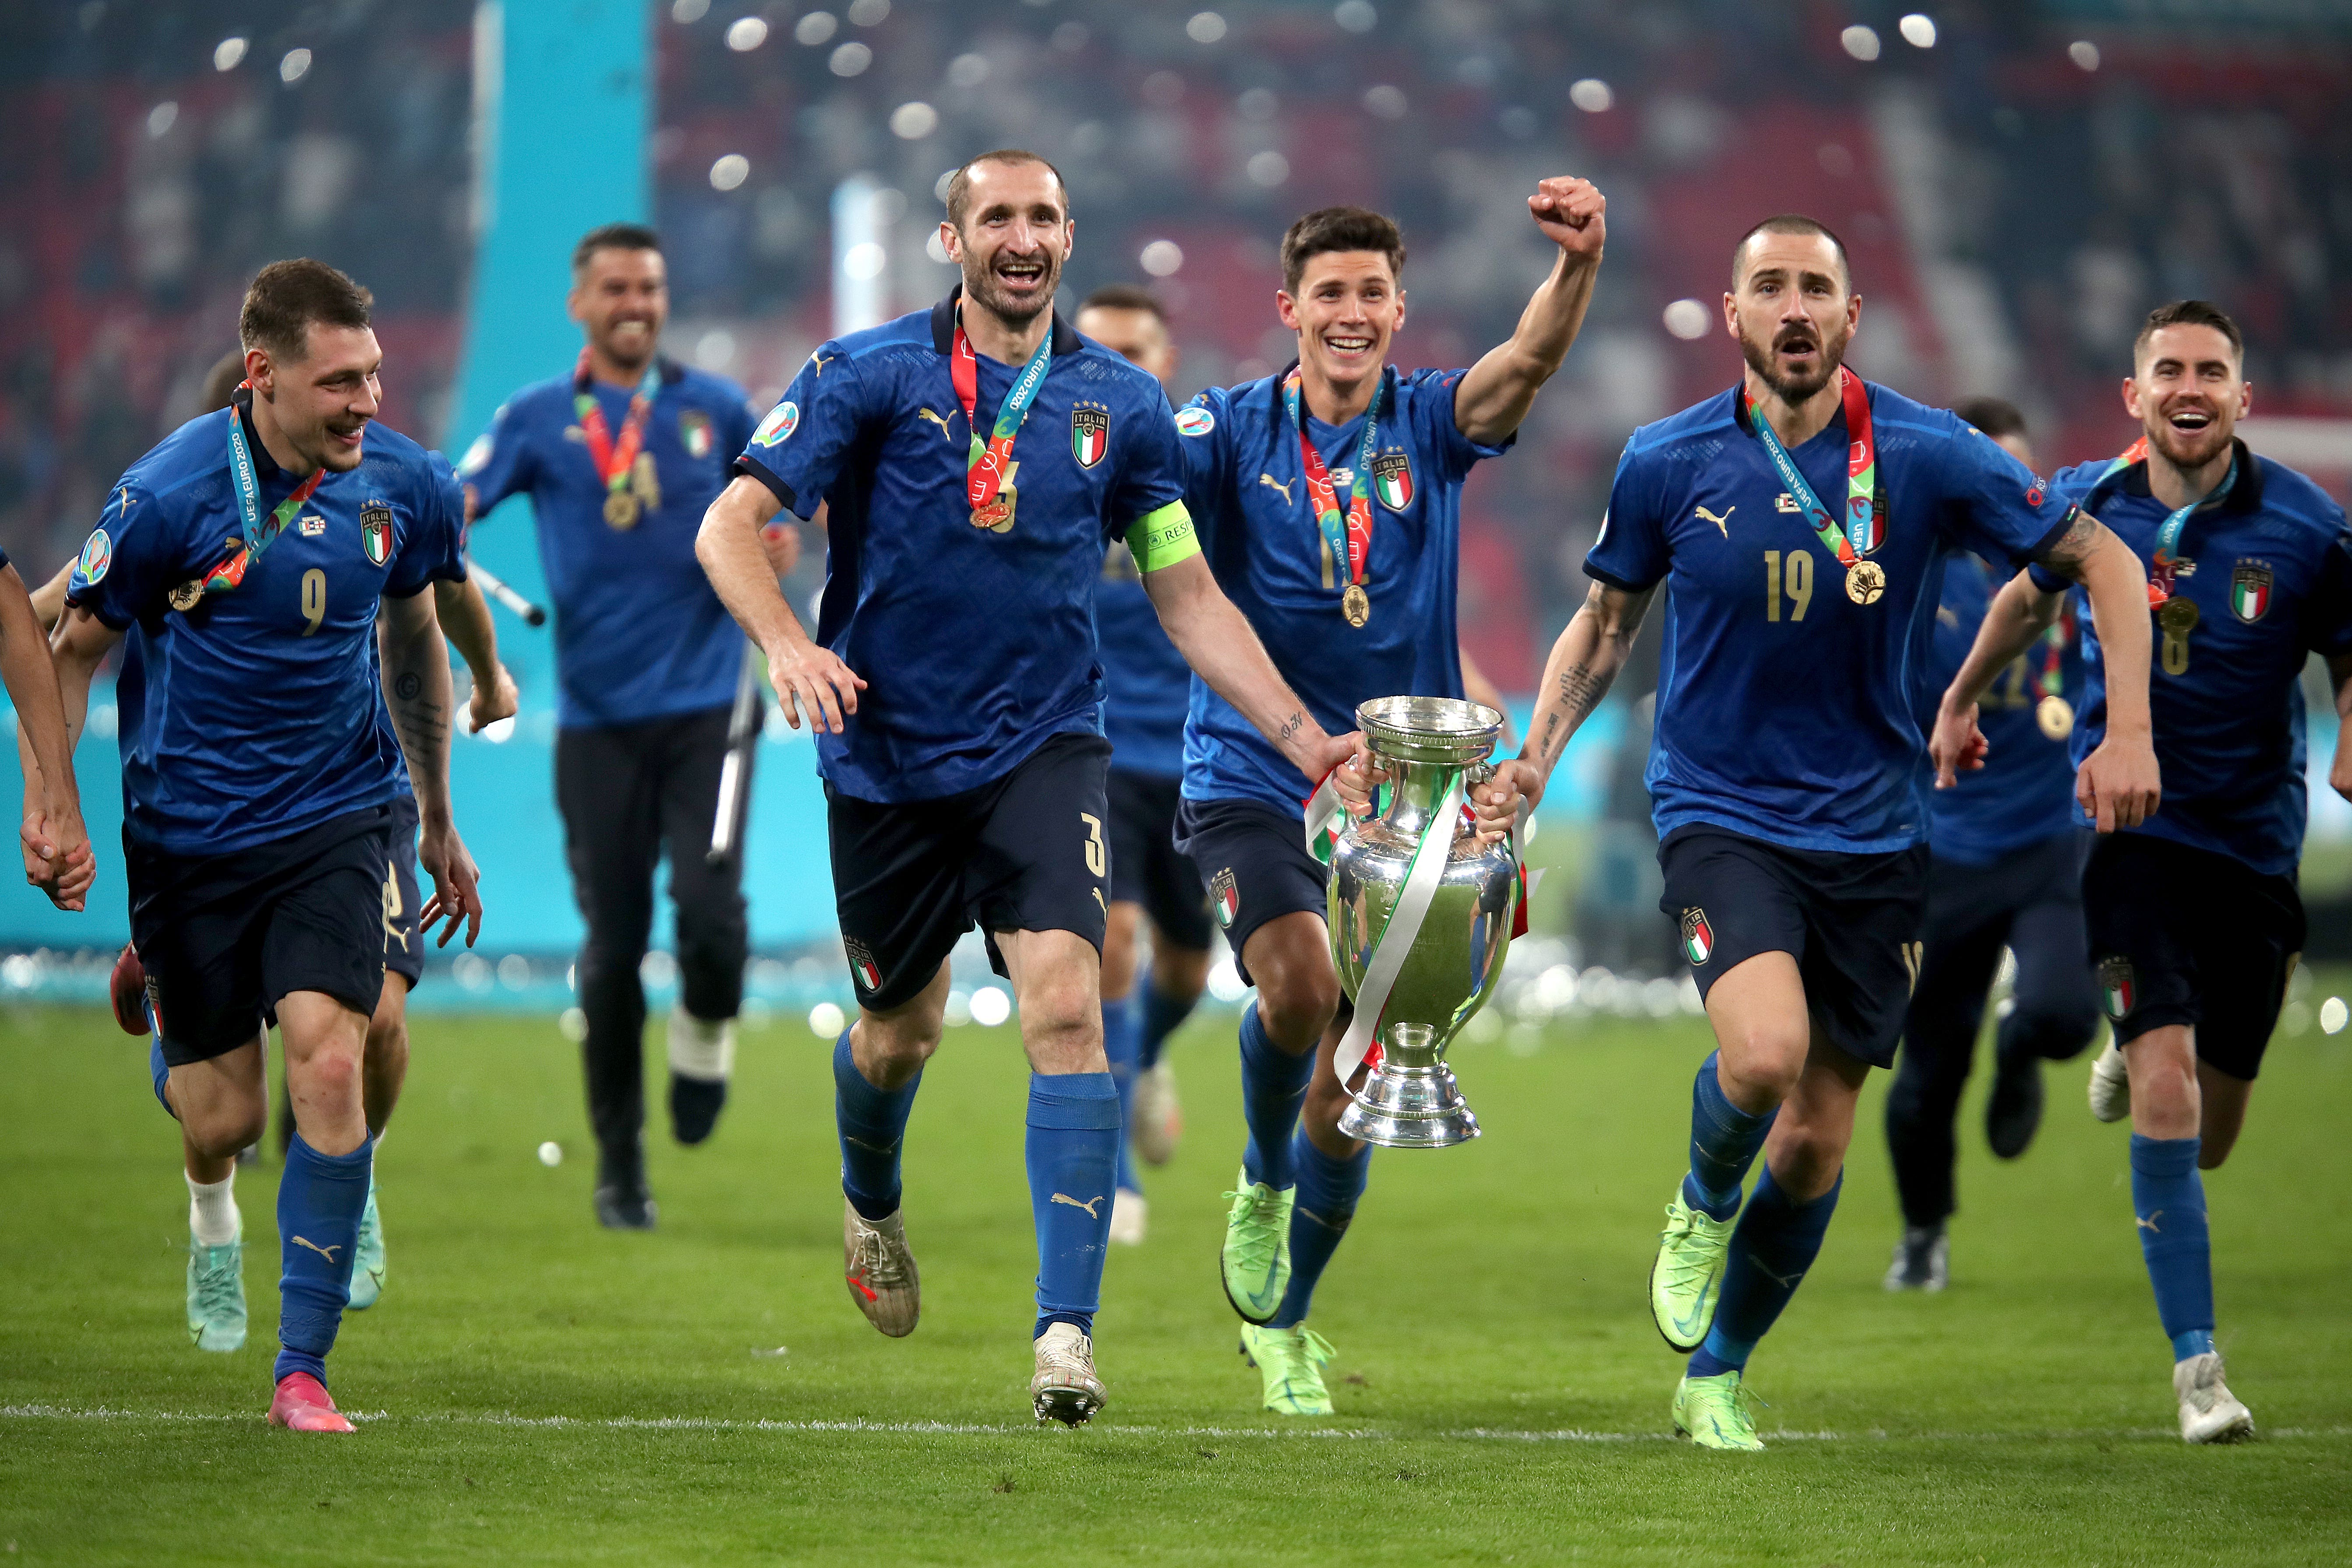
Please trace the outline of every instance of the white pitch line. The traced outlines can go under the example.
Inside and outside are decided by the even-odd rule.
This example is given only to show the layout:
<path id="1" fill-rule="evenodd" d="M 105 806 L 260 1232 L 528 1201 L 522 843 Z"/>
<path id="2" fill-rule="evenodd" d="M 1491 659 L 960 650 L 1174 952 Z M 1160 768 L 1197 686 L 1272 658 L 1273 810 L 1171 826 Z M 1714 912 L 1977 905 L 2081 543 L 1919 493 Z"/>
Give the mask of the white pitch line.
<path id="1" fill-rule="evenodd" d="M 431 1413 L 398 1416 L 383 1411 L 349 1411 L 354 1422 L 392 1425 L 455 1425 L 553 1429 L 876 1434 L 921 1436 L 1014 1436 L 1037 1430 L 1033 1424 L 966 1424 L 941 1422 L 701 1417 L 683 1416 L 591 1418 L 562 1415 L 530 1416 L 509 1413 Z M 1192 1438 L 1381 1441 L 1442 1440 L 1562 1444 L 1637 1444 L 1675 1440 L 1665 1431 L 1617 1432 L 1578 1429 L 1526 1430 L 1472 1427 L 1414 1433 L 1364 1428 L 1175 1426 L 1111 1425 L 1089 1429 L 1108 1435 Z M 2109 1440 L 2173 1438 L 2170 1427 L 1970 1432 L 1934 1431 L 1910 1433 L 1767 1430 L 1759 1435 L 1780 1442 L 1934 1442 Z M 106 1407 L 77 1408 L 35 1404 L 0 1405 L 0 1419 L 148 1423 L 154 1424 L 241 1423 L 259 1419 L 249 1414 L 141 1411 Z M 2265 1428 L 2257 1435 L 2265 1439 L 2352 1437 L 2352 1426 Z"/>

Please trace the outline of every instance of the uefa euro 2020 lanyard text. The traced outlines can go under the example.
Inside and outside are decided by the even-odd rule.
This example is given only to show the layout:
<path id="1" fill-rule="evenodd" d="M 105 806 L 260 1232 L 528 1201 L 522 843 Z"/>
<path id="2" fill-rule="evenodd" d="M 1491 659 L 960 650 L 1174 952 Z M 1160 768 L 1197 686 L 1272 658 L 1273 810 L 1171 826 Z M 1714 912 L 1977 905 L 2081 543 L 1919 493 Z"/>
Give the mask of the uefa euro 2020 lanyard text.
<path id="1" fill-rule="evenodd" d="M 1348 577 L 1340 604 L 1350 626 L 1360 628 L 1368 622 L 1370 605 L 1364 584 L 1373 525 L 1370 498 L 1371 468 L 1377 451 L 1380 416 L 1390 396 L 1391 372 L 1384 369 L 1371 405 L 1367 410 L 1344 521 L 1327 464 L 1307 432 L 1301 371 L 1294 366 L 1283 382 L 1285 410 L 1297 436 L 1308 499 L 1321 537 L 1325 587 L 1333 587 L 1334 562 L 1345 562 Z"/>
<path id="2" fill-rule="evenodd" d="M 950 376 L 966 418 L 969 440 L 967 480 L 971 525 L 1001 533 L 1013 528 L 1018 491 L 1011 480 L 1016 466 L 1009 459 L 1014 440 L 1041 387 L 1050 363 L 1053 335 L 1050 326 L 1001 404 L 990 440 L 983 446 L 977 435 L 975 421 L 978 393 L 977 362 L 959 313 L 950 353 Z"/>
<path id="3" fill-rule="evenodd" d="M 2170 511 L 2158 531 L 2147 588 L 2150 609 L 2157 616 L 2167 644 L 2182 643 L 2198 624 L 2201 615 L 2193 600 L 2174 595 L 2175 578 L 2185 570 L 2193 571 L 2193 561 L 2183 562 L 2179 552 L 2187 521 L 2199 510 L 2220 503 L 2232 489 L 2237 469 L 2234 456 L 2221 481 L 2210 494 Z M 2099 485 L 2147 458 L 2147 443 L 2144 436 L 2112 460 L 2101 476 Z"/>
<path id="4" fill-rule="evenodd" d="M 167 596 L 173 607 L 184 612 L 192 609 L 205 595 L 230 592 L 241 584 L 250 568 L 319 487 L 326 473 L 323 465 L 315 470 L 267 516 L 262 513 L 257 469 L 244 433 L 245 410 L 250 401 L 251 383 L 242 383 L 229 410 L 226 437 L 230 472 L 239 509 L 240 537 L 225 556 L 200 576 L 173 589 Z"/>
<path id="5" fill-rule="evenodd" d="M 632 395 L 617 441 L 613 437 L 592 390 L 592 353 L 583 347 L 576 365 L 574 380 L 575 413 L 599 478 L 606 489 L 603 515 L 608 525 L 619 531 L 632 528 L 639 520 L 643 503 L 632 487 L 653 403 L 660 389 L 662 378 L 659 357 L 652 359 Z"/>
<path id="6" fill-rule="evenodd" d="M 1848 431 L 1848 521 L 1843 529 L 1806 481 L 1753 398 L 1743 392 L 1752 426 L 1785 488 L 1814 527 L 1819 537 L 1846 569 L 1845 589 L 1850 599 L 1858 605 L 1874 604 L 1885 588 L 1885 572 L 1878 563 L 1863 558 L 1884 542 L 1886 516 L 1885 498 L 1878 481 L 1867 390 L 1862 379 L 1842 365 L 1839 370 L 1842 403 Z"/>

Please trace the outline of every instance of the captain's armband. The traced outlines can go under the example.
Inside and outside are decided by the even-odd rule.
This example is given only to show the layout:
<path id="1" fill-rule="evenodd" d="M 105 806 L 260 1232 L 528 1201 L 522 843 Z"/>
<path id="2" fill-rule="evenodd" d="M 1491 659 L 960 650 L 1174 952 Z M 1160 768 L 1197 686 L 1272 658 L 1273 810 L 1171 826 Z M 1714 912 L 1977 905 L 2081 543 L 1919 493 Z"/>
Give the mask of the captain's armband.
<path id="1" fill-rule="evenodd" d="M 1201 547 L 1187 509 L 1181 500 L 1169 503 L 1136 521 L 1128 530 L 1125 537 L 1140 573 L 1147 574 L 1174 565 L 1200 552 Z"/>

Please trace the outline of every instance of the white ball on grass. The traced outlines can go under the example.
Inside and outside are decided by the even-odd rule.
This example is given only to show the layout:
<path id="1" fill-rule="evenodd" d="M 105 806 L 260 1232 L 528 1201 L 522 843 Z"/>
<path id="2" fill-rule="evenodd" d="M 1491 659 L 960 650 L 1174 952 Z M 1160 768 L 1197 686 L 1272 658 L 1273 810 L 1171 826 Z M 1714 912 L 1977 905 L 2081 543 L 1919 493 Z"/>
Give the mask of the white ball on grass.
<path id="1" fill-rule="evenodd" d="M 551 1168 L 558 1166 L 563 1158 L 563 1152 L 560 1144 L 552 1141 L 547 1141 L 540 1144 L 537 1152 L 540 1162 L 545 1166 Z"/>

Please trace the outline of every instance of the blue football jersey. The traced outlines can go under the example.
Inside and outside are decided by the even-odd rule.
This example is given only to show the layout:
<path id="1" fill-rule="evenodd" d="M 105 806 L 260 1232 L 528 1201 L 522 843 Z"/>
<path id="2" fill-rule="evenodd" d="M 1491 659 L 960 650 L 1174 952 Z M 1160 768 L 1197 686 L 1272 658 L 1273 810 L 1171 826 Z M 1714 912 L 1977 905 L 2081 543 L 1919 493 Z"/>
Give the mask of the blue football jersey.
<path id="1" fill-rule="evenodd" d="M 1883 854 L 1914 846 L 1927 834 L 1930 774 L 1916 708 L 1948 556 L 1969 549 L 2012 573 L 2072 521 L 2018 459 L 1954 416 L 1872 384 L 1868 388 L 1878 472 L 1889 505 L 1883 541 L 1870 557 L 1885 572 L 1884 594 L 1866 605 L 1848 596 L 1845 572 L 1781 484 L 1736 388 L 1633 434 L 1620 461 L 1601 536 L 1584 564 L 1591 576 L 1625 590 L 1670 587 L 1648 780 L 1658 834 L 1703 823 L 1805 850 Z M 1834 509 L 1846 498 L 1849 438 L 1842 408 L 1826 428 L 1789 454 L 1817 497 Z"/>
<path id="2" fill-rule="evenodd" d="M 1348 563 L 1339 561 L 1327 587 L 1323 538 L 1312 511 L 1297 428 L 1286 411 L 1281 387 L 1288 371 L 1235 387 L 1202 392 L 1178 417 L 1188 467 L 1188 503 L 1219 585 L 1254 627 L 1275 664 L 1323 729 L 1336 735 L 1354 731 L 1359 703 L 1388 696 L 1463 697 L 1456 623 L 1460 488 L 1476 461 L 1508 449 L 1473 443 L 1455 424 L 1453 399 L 1464 370 L 1400 372 L 1384 370 L 1364 585 L 1371 609 L 1363 627 L 1350 626 L 1341 606 Z M 1234 708 L 1196 678 L 1185 732 L 1183 795 L 1191 799 L 1253 799 L 1296 811 L 1315 786 Z M 1362 448 L 1363 417 L 1336 427 L 1308 416 L 1307 434 L 1323 458 L 1344 511 Z"/>
<path id="3" fill-rule="evenodd" d="M 1055 733 L 1098 733 L 1104 689 L 1096 637 L 1096 597 L 1108 543 L 1140 520 L 1181 505 L 1184 474 L 1169 402 L 1157 379 L 1055 319 L 1049 363 L 1011 452 L 1014 515 L 1003 532 L 974 525 L 967 485 L 970 432 L 950 369 L 960 289 L 935 307 L 821 345 L 753 434 L 737 464 L 802 517 L 828 504 L 827 576 L 815 637 L 868 683 L 843 735 L 818 735 L 820 771 L 837 791 L 879 804 L 934 799 L 974 789 L 1010 772 Z M 978 354 L 975 420 L 987 432 L 1020 370 Z"/>
<path id="4" fill-rule="evenodd" d="M 2044 695 L 2055 695 L 2075 710 L 2084 696 L 2079 615 L 2071 601 L 2058 626 L 2000 672 L 1979 702 L 1979 723 L 1989 748 L 1982 769 L 1960 773 L 1953 788 L 1932 791 L 1929 843 L 1937 860 L 1972 867 L 1989 866 L 2009 855 L 2075 830 L 2074 765 L 2068 734 L 2052 739 L 2038 721 L 2038 708 Z M 1917 710 L 1923 732 L 1931 728 L 1938 704 L 1973 645 L 1997 587 L 1981 560 L 1963 553 L 1948 563 Z M 2054 672 L 2048 662 L 2053 647 L 2058 657 Z"/>
<path id="5" fill-rule="evenodd" d="M 213 856 L 289 837 L 340 815 L 389 802 L 407 783 L 402 757 L 383 712 L 374 635 L 380 598 L 421 593 L 435 579 L 463 581 L 461 492 L 446 462 L 381 424 L 369 427 L 359 468 L 328 475 L 231 592 L 203 596 L 186 612 L 171 609 L 167 595 L 213 566 L 241 529 L 226 453 L 227 409 L 191 420 L 133 466 L 112 491 L 68 584 L 68 600 L 136 638 L 137 678 L 129 695 L 118 685 L 126 832 L 137 842 L 174 853 Z M 296 489 L 247 426 L 265 513 Z"/>
<path id="6" fill-rule="evenodd" d="M 568 728 L 613 726 L 729 706 L 733 698 L 744 640 L 695 557 L 695 541 L 705 511 L 730 479 L 730 463 L 748 440 L 756 417 L 742 389 L 730 380 L 662 360 L 662 384 L 651 405 L 642 450 L 652 458 L 659 500 L 624 529 L 604 521 L 605 490 L 575 415 L 573 377 L 568 374 L 524 387 L 507 402 L 460 464 L 460 476 L 475 494 L 478 519 L 512 494 L 529 494 L 552 608 L 559 689 L 558 723 Z M 592 383 L 609 433 L 617 440 L 635 389 Z"/>
<path id="7" fill-rule="evenodd" d="M 2184 637 L 2155 627 L 2149 701 L 2163 795 L 2158 813 L 2135 831 L 2234 857 L 2259 873 L 2282 876 L 2296 870 L 2307 818 L 2305 708 L 2299 677 L 2308 656 L 2352 653 L 2352 546 L 2344 511 L 2315 484 L 2289 468 L 2252 455 L 2239 442 L 2235 481 L 2221 501 L 2192 515 L 2180 539 L 2173 595 L 2197 605 L 2198 620 Z M 2150 494 L 2145 463 L 2104 480 L 2105 461 L 2063 470 L 2053 481 L 2053 492 L 2097 517 L 2148 563 L 2169 509 Z M 2073 751 L 2078 763 L 2105 738 L 2105 693 L 2095 628 L 2084 618 L 2088 689 Z M 2036 582 L 2048 590 L 2061 585 L 2037 570 Z"/>
<path id="8" fill-rule="evenodd" d="M 1103 729 L 1113 748 L 1113 768 L 1174 778 L 1182 772 L 1183 734 L 1193 673 L 1161 626 L 1144 586 L 1132 552 L 1123 540 L 1109 546 L 1096 596 L 1096 626 L 1107 696 L 1102 710 Z"/>

